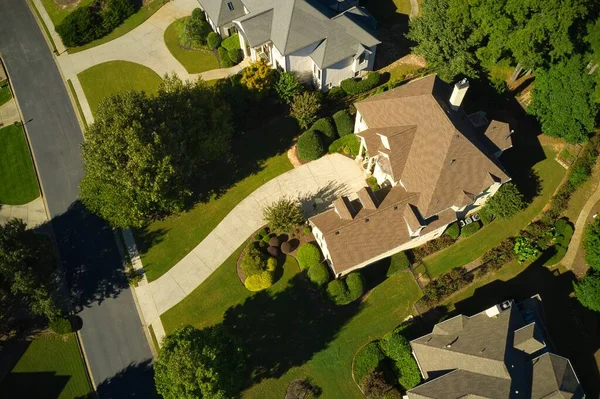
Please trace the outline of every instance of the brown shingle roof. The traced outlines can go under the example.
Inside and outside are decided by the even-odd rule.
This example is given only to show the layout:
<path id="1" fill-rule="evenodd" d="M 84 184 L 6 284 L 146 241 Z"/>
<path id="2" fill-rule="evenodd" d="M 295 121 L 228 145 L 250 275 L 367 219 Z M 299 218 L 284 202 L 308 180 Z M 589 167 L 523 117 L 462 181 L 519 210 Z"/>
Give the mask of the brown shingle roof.
<path id="1" fill-rule="evenodd" d="M 401 180 L 408 191 L 420 193 L 419 202 L 416 204 L 424 217 L 428 217 L 452 206 L 464 206 L 471 202 L 462 192 L 478 194 L 489 187 L 489 173 L 504 183 L 509 178 L 490 152 L 478 139 L 465 113 L 461 110 L 452 112 L 447 103 L 450 93 L 450 87 L 438 79 L 435 74 L 423 78 L 378 95 L 370 97 L 355 104 L 369 128 L 373 131 L 414 127 L 396 136 L 403 139 L 398 144 L 401 149 L 395 150 L 391 142 L 390 165 L 394 179 Z M 365 139 L 370 156 L 379 151 L 379 147 L 374 149 L 368 146 L 376 141 Z M 370 131 L 364 135 L 372 135 Z"/>
<path id="2" fill-rule="evenodd" d="M 365 207 L 357 200 L 352 203 L 357 212 L 352 220 L 343 219 L 332 209 L 311 218 L 310 222 L 322 232 L 330 254 L 333 268 L 336 273 L 340 273 L 393 249 L 407 242 L 411 239 L 407 224 L 403 216 L 405 209 L 409 202 L 414 202 L 418 200 L 418 194 L 406 192 L 402 187 L 398 186 L 390 190 L 376 209 L 369 209 Z"/>
<path id="3" fill-rule="evenodd" d="M 334 208 L 337 213 L 341 219 L 352 220 L 355 214 L 355 210 L 353 206 L 350 202 L 347 197 L 343 196 L 334 201 Z"/>
<path id="4" fill-rule="evenodd" d="M 370 187 L 364 187 L 358 191 L 357 195 L 361 203 L 364 208 L 369 210 L 373 210 L 377 209 L 379 202 L 372 191 Z"/>
<path id="5" fill-rule="evenodd" d="M 417 211 L 409 204 L 407 204 L 407 205 L 404 209 L 403 215 L 405 220 L 410 228 L 413 232 L 417 231 L 422 225 L 422 224 L 418 217 L 416 213 Z"/>
<path id="6" fill-rule="evenodd" d="M 495 152 L 501 150 L 506 150 L 512 146 L 512 138 L 510 132 L 510 128 L 507 123 L 494 120 L 493 119 L 485 131 L 485 135 L 492 145 L 492 150 Z"/>

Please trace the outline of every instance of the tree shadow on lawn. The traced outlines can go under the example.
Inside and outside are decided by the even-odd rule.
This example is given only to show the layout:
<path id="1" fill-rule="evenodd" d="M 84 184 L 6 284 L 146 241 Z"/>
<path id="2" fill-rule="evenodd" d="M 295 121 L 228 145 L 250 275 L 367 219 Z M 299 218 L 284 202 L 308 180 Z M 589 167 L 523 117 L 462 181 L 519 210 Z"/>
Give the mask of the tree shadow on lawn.
<path id="1" fill-rule="evenodd" d="M 569 358 L 586 392 L 589 397 L 597 397 L 600 392 L 600 376 L 594 354 L 600 347 L 600 315 L 585 308 L 572 295 L 575 276 L 571 271 L 560 274 L 559 270 L 550 270 L 542 265 L 553 253 L 546 252 L 522 272 L 510 280 L 506 281 L 496 280 L 484 286 L 477 288 L 471 297 L 455 304 L 457 314 L 472 315 L 508 299 L 521 301 L 537 294 L 541 295 L 544 312 L 543 317 L 556 353 Z"/>
<path id="2" fill-rule="evenodd" d="M 229 308 L 225 313 L 223 325 L 239 339 L 242 348 L 247 354 L 248 363 L 245 388 L 268 378 L 279 378 L 291 368 L 300 366 L 311 360 L 315 354 L 327 348 L 341 330 L 363 308 L 361 302 L 340 307 L 333 305 L 318 288 L 300 273 L 292 277 L 287 288 L 280 292 L 271 295 L 263 291 L 249 297 L 242 303 Z"/>
<path id="3" fill-rule="evenodd" d="M 54 371 L 49 371 L 45 372 L 12 372 L 5 377 L 0 386 L 3 396 L 9 398 L 27 397 L 32 398 L 58 398 L 67 385 L 71 377 L 68 375 L 59 375 Z"/>

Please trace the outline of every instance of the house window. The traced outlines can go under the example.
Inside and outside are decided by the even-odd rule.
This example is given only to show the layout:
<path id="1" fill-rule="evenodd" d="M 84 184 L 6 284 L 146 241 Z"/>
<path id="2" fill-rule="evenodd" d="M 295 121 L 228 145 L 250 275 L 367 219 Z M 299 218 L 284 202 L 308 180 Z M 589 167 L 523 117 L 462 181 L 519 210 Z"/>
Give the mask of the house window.
<path id="1" fill-rule="evenodd" d="M 233 11 L 234 9 L 233 3 L 232 2 L 228 2 L 227 5 L 230 11 Z"/>
<path id="2" fill-rule="evenodd" d="M 322 79 L 321 78 L 321 70 L 315 65 L 317 64 L 313 64 L 313 72 L 317 79 L 318 80 Z"/>

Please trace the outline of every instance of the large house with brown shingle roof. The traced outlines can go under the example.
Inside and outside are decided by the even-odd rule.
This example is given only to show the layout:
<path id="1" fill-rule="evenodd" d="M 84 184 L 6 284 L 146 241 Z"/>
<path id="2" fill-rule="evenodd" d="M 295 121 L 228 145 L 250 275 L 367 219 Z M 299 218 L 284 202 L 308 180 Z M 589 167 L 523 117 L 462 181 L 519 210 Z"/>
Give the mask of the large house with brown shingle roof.
<path id="1" fill-rule="evenodd" d="M 584 398 L 583 390 L 568 359 L 549 352 L 550 343 L 543 324 L 540 298 L 536 296 L 518 304 L 509 300 L 470 317 L 461 315 L 436 324 L 431 333 L 411 341 L 412 350 L 425 382 L 407 392 L 408 399 L 456 399 L 465 397 L 503 399 L 508 398 L 538 399 L 547 398 Z"/>
<path id="2" fill-rule="evenodd" d="M 336 201 L 332 209 L 310 219 L 316 239 L 336 275 L 342 275 L 400 251 L 418 246 L 442 234 L 447 225 L 480 206 L 510 179 L 497 158 L 512 145 L 511 132 L 508 124 L 497 121 L 488 122 L 481 114 L 467 115 L 460 105 L 468 88 L 468 81 L 462 81 L 451 87 L 433 74 L 381 94 L 370 97 L 355 104 L 357 110 L 355 132 L 361 143 L 357 161 L 363 165 L 366 175 L 375 177 L 380 186 L 388 188 L 377 196 L 365 187 L 357 195 L 357 199 L 342 198 Z"/>

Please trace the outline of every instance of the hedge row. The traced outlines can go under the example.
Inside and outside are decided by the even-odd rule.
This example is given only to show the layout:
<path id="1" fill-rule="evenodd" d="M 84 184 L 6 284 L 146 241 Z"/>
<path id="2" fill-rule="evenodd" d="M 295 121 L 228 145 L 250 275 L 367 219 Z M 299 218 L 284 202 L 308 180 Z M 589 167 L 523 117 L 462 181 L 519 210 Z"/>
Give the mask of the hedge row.
<path id="1" fill-rule="evenodd" d="M 379 84 L 380 78 L 379 73 L 375 72 L 369 72 L 365 78 L 359 80 L 354 78 L 350 78 L 346 79 L 341 82 L 341 87 L 346 93 L 350 95 L 354 95 L 369 91 L 374 88 Z"/>
<path id="2" fill-rule="evenodd" d="M 354 131 L 354 120 L 348 111 L 349 110 L 340 110 L 333 115 L 333 119 L 335 124 L 338 135 L 341 137 L 352 134 Z"/>
<path id="3" fill-rule="evenodd" d="M 319 133 L 310 129 L 299 136 L 297 144 L 298 155 L 301 160 L 306 161 L 310 161 L 315 160 L 321 157 L 325 152 L 325 148 L 321 137 Z"/>

